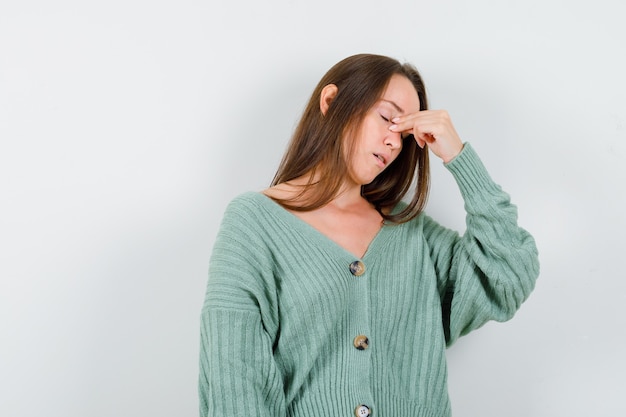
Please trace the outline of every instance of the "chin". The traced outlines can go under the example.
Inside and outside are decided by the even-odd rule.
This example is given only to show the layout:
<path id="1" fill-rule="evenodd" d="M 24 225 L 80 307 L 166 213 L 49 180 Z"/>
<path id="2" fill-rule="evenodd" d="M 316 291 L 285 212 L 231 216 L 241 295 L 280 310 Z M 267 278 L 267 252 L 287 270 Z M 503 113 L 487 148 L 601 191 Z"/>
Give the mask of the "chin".
<path id="1" fill-rule="evenodd" d="M 363 179 L 365 180 L 359 182 L 363 185 L 368 185 L 372 183 L 377 177 L 378 176 L 375 176 L 368 179 Z"/>
<path id="2" fill-rule="evenodd" d="M 370 172 L 364 173 L 361 175 L 353 175 L 351 176 L 354 182 L 361 185 L 361 186 L 370 184 L 371 183 L 380 175 L 382 171 L 378 171 L 376 172 Z"/>

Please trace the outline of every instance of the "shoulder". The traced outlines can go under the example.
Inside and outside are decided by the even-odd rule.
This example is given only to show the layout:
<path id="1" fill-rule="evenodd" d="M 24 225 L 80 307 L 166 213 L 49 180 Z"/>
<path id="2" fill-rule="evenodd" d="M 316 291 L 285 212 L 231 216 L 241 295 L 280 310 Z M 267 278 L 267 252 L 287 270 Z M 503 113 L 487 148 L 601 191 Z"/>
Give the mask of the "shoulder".
<path id="1" fill-rule="evenodd" d="M 286 211 L 276 202 L 271 198 L 262 192 L 254 191 L 247 191 L 236 196 L 230 201 L 226 207 L 223 218 L 222 224 L 228 224 L 237 229 L 263 229 L 267 228 L 269 224 L 283 223 L 289 220 Z"/>
<path id="2" fill-rule="evenodd" d="M 267 195 L 263 192 L 253 191 L 248 191 L 237 195 L 229 201 L 226 207 L 226 214 L 242 211 L 257 213 L 260 211 L 265 212 L 272 212 L 276 203 Z"/>
<path id="3" fill-rule="evenodd" d="M 263 198 L 265 198 L 263 194 L 259 192 L 252 191 L 248 191 L 237 195 L 231 199 L 227 206 L 226 211 L 227 211 L 239 208 L 243 208 L 260 205 Z"/>
<path id="4" fill-rule="evenodd" d="M 259 216 L 263 217 L 263 213 L 267 210 L 263 210 L 263 206 L 268 203 L 264 200 L 270 200 L 265 196 L 258 192 L 249 191 L 237 195 L 229 201 L 223 213 L 222 226 L 229 224 L 237 228 L 248 227 L 259 222 L 256 220 Z"/>
<path id="5" fill-rule="evenodd" d="M 273 238 L 272 230 L 280 223 L 272 212 L 272 207 L 268 208 L 269 204 L 275 204 L 272 200 L 260 193 L 250 191 L 237 195 L 228 203 L 221 219 L 215 243 L 218 253 L 227 252 L 245 253 L 247 258 L 251 257 L 249 251 L 253 250 L 258 256 Z"/>
<path id="6" fill-rule="evenodd" d="M 284 183 L 280 183 L 263 190 L 260 194 L 274 201 L 278 201 L 287 202 L 293 206 L 307 205 L 307 196 L 310 197 L 315 194 L 312 187 L 307 186 L 307 181 L 302 178 L 297 178 L 297 179 Z"/>

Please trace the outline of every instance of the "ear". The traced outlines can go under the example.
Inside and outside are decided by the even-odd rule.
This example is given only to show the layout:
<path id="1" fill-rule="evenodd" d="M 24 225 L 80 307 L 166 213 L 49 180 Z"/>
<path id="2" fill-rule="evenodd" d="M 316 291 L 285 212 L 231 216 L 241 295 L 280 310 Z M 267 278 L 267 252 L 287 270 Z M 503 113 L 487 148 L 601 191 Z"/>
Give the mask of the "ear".
<path id="1" fill-rule="evenodd" d="M 327 84 L 322 90 L 320 97 L 320 109 L 323 115 L 325 115 L 331 103 L 334 99 L 338 92 L 338 87 L 334 84 Z"/>

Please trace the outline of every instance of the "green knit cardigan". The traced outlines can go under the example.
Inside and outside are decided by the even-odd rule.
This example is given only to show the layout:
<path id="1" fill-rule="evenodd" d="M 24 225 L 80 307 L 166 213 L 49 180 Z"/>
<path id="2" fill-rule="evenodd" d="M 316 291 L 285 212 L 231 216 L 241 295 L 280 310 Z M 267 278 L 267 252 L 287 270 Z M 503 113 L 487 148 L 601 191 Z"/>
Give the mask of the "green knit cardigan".
<path id="1" fill-rule="evenodd" d="M 540 269 L 534 239 L 517 224 L 517 210 L 505 192 L 493 182 L 472 147 L 467 143 L 461 153 L 446 166 L 457 182 L 465 202 L 467 227 L 463 236 L 436 223 L 424 213 L 402 225 L 384 225 L 360 260 L 261 193 L 249 192 L 236 197 L 227 208 L 210 259 L 208 285 L 201 317 L 201 340 L 199 390 L 201 416 L 224 417 L 334 417 L 364 415 L 379 417 L 450 417 L 445 348 L 461 336 L 491 320 L 508 321 L 531 293 Z"/>

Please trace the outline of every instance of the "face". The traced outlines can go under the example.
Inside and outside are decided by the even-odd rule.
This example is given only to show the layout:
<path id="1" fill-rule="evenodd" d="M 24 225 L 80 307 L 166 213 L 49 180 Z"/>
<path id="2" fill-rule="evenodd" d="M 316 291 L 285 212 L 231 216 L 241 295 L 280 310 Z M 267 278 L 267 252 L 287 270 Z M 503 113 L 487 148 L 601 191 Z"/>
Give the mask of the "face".
<path id="1" fill-rule="evenodd" d="M 391 120 L 398 116 L 418 112 L 420 108 L 420 102 L 415 88 L 407 78 L 396 73 L 391 79 L 381 97 L 367 113 L 360 127 L 359 136 L 356 140 L 352 158 L 349 163 L 352 180 L 359 185 L 369 184 L 396 159 L 402 149 L 403 143 L 402 134 L 390 131 L 388 127 L 392 125 Z"/>

